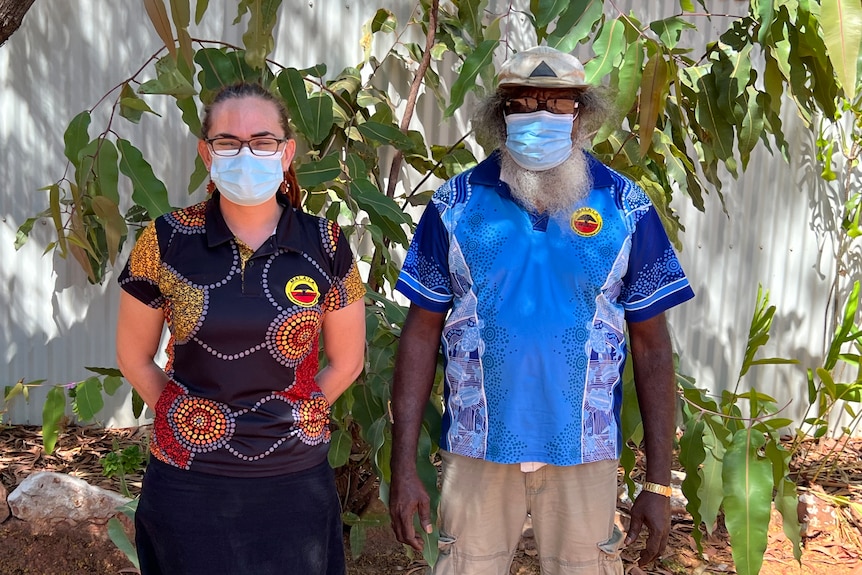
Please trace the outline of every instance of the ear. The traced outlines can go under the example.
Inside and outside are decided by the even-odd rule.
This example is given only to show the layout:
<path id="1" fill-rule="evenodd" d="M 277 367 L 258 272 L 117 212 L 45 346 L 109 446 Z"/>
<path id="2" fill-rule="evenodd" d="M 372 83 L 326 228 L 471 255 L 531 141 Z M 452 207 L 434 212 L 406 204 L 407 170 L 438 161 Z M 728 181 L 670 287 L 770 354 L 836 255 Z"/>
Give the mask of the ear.
<path id="1" fill-rule="evenodd" d="M 207 169 L 208 171 L 210 168 L 212 163 L 212 159 L 211 152 L 207 143 L 203 140 L 199 140 L 198 145 L 198 153 Z"/>
<path id="2" fill-rule="evenodd" d="M 282 157 L 283 172 L 289 171 L 290 166 L 295 154 L 296 150 L 296 143 L 294 139 L 290 139 L 286 141 Z"/>

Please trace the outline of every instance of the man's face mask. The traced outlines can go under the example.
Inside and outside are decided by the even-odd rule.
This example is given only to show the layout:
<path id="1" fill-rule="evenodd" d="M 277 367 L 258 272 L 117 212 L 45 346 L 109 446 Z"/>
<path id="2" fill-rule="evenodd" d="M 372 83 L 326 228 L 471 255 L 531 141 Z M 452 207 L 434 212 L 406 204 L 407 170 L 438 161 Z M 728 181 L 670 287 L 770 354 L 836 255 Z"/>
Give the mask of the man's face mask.
<path id="1" fill-rule="evenodd" d="M 572 133 L 575 114 L 557 114 L 546 111 L 537 111 L 530 113 L 513 113 L 505 116 L 507 131 L 506 147 L 517 164 L 530 171 L 544 171 L 560 165 L 570 157 L 573 151 Z"/>

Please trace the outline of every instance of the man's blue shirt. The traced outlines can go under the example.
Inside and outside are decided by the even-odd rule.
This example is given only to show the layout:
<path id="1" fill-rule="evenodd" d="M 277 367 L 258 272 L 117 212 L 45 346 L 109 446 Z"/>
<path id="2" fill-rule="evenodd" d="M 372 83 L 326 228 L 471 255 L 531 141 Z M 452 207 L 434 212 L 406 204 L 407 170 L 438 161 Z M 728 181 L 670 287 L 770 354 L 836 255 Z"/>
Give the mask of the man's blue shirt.
<path id="1" fill-rule="evenodd" d="M 524 210 L 511 196 L 508 186 L 500 180 L 500 156 L 496 153 L 477 166 L 449 180 L 438 189 L 418 225 L 396 286 L 414 304 L 432 311 L 449 312 L 443 328 L 442 341 L 445 364 L 445 408 L 441 447 L 457 454 L 502 463 L 541 462 L 564 466 L 615 458 L 620 454 L 621 375 L 626 355 L 625 322 L 646 320 L 694 296 L 652 204 L 639 186 L 587 155 L 593 185 L 588 195 L 563 216 L 540 216 Z"/>

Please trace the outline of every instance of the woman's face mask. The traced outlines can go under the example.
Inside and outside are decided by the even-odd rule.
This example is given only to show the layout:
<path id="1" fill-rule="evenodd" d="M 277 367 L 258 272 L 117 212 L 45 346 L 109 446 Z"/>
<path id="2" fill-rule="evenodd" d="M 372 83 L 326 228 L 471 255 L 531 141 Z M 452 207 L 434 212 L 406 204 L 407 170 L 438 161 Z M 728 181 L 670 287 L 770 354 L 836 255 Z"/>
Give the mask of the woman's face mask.
<path id="1" fill-rule="evenodd" d="M 210 169 L 210 175 L 212 180 L 225 199 L 239 205 L 248 206 L 260 205 L 273 197 L 277 191 L 284 178 L 282 162 L 284 150 L 274 155 L 263 157 L 253 155 L 248 148 L 243 148 L 236 156 L 226 157 L 213 154 Z"/>
<path id="2" fill-rule="evenodd" d="M 544 171 L 560 165 L 570 157 L 573 151 L 572 133 L 575 115 L 571 114 L 556 114 L 546 111 L 537 111 L 529 113 L 506 115 L 507 135 L 506 147 L 517 164 L 530 171 Z"/>

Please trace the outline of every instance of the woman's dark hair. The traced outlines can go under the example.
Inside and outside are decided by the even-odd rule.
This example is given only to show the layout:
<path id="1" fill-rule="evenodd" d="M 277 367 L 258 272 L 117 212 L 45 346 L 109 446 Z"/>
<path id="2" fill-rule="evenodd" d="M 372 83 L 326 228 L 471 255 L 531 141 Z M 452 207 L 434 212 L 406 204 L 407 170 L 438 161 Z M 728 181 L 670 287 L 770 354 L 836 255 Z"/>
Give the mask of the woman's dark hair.
<path id="1" fill-rule="evenodd" d="M 256 98 L 272 103 L 278 111 L 281 127 L 287 139 L 295 139 L 294 133 L 289 124 L 289 118 L 284 102 L 267 89 L 259 84 L 248 82 L 242 82 L 224 87 L 218 91 L 210 103 L 205 106 L 201 123 L 201 135 L 202 139 L 207 139 L 211 126 L 213 110 L 221 103 L 229 99 Z M 301 192 L 292 162 L 285 175 L 286 193 L 291 205 L 297 208 L 301 208 Z"/>

